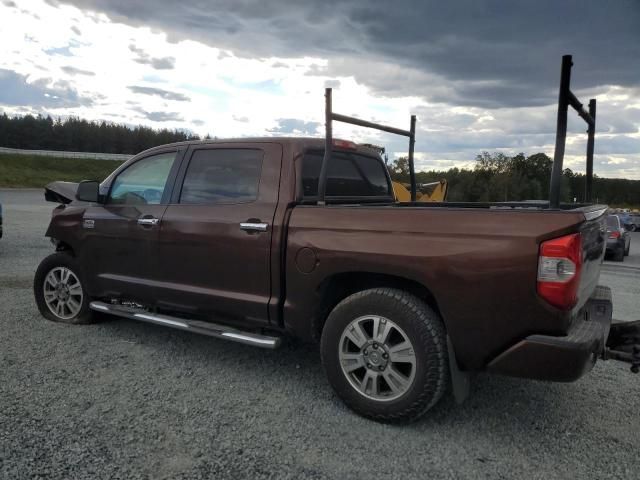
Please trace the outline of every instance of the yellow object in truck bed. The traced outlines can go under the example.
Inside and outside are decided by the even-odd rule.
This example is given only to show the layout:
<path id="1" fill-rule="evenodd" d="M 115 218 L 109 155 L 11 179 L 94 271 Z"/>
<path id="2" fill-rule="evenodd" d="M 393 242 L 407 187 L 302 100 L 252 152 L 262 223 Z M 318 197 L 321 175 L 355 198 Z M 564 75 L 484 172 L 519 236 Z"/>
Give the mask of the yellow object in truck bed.
<path id="1" fill-rule="evenodd" d="M 446 200 L 447 190 L 447 181 L 443 179 L 438 182 L 434 182 L 423 184 L 417 184 L 418 190 L 416 193 L 416 200 L 420 202 L 442 202 Z M 395 196 L 397 201 L 402 202 L 409 202 L 411 199 L 410 188 L 409 184 L 404 184 L 393 181 L 392 183 Z M 425 189 L 428 191 L 420 191 Z"/>

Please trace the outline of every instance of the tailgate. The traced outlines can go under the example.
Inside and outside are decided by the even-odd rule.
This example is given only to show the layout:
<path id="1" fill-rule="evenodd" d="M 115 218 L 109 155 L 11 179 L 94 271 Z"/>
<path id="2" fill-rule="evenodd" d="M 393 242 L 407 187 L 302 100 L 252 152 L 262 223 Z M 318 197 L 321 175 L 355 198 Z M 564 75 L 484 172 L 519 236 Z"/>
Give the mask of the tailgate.
<path id="1" fill-rule="evenodd" d="M 606 208 L 599 206 L 595 206 L 583 212 L 585 216 L 585 221 L 581 226 L 580 230 L 582 241 L 583 264 L 581 273 L 577 308 L 581 308 L 586 302 L 595 290 L 598 283 L 602 261 L 605 253 L 606 239 L 606 225 L 605 216 Z"/>

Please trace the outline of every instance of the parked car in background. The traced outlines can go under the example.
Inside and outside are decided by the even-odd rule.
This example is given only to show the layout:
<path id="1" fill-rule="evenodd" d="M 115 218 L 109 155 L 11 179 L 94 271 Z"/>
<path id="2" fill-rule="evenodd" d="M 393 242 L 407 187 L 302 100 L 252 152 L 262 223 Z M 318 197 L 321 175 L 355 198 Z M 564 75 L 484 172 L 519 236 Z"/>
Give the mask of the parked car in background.
<path id="1" fill-rule="evenodd" d="M 623 227 L 619 215 L 607 215 L 607 235 L 606 254 L 612 255 L 614 260 L 619 261 L 623 261 L 625 256 L 629 256 L 631 238 L 628 232 Z"/>
<path id="2" fill-rule="evenodd" d="M 640 215 L 635 214 L 628 214 L 622 219 L 623 227 L 627 230 L 633 232 L 640 231 Z"/>

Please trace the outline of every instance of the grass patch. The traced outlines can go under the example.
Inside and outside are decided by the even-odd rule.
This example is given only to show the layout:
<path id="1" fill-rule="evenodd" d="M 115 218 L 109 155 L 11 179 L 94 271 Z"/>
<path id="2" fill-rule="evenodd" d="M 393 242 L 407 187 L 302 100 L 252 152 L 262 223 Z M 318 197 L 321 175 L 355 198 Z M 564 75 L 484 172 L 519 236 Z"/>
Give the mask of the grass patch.
<path id="1" fill-rule="evenodd" d="M 79 159 L 73 159 L 30 155 L 0 154 L 0 187 L 19 188 L 42 187 L 53 181 L 65 181 L 78 182 L 82 180 L 96 180 L 101 181 L 124 162 L 113 160 Z"/>

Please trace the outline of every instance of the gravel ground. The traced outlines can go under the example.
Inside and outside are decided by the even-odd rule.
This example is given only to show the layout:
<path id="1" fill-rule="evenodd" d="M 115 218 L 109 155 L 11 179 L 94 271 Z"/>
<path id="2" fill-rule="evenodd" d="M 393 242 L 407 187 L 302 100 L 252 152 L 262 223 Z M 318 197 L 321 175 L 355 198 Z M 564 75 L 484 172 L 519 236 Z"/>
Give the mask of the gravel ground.
<path id="1" fill-rule="evenodd" d="M 474 379 L 471 399 L 459 407 L 448 397 L 422 420 L 409 426 L 387 426 L 365 420 L 348 411 L 333 394 L 324 377 L 316 347 L 291 344 L 272 352 L 124 320 L 77 327 L 46 322 L 37 312 L 30 289 L 36 264 L 52 249 L 43 235 L 52 205 L 43 203 L 40 192 L 0 190 L 0 199 L 5 211 L 5 235 L 0 246 L 0 478 L 262 478 L 541 478 L 638 478 L 638 441 L 640 437 L 640 377 L 632 376 L 625 365 L 601 361 L 588 376 L 573 384 L 555 384 L 481 375 Z M 630 321 L 640 309 L 638 271 L 607 266 L 602 280 L 615 286 L 614 295 Z M 640 248 L 640 234 L 632 240 Z M 635 247 L 633 261 L 640 257 Z"/>

